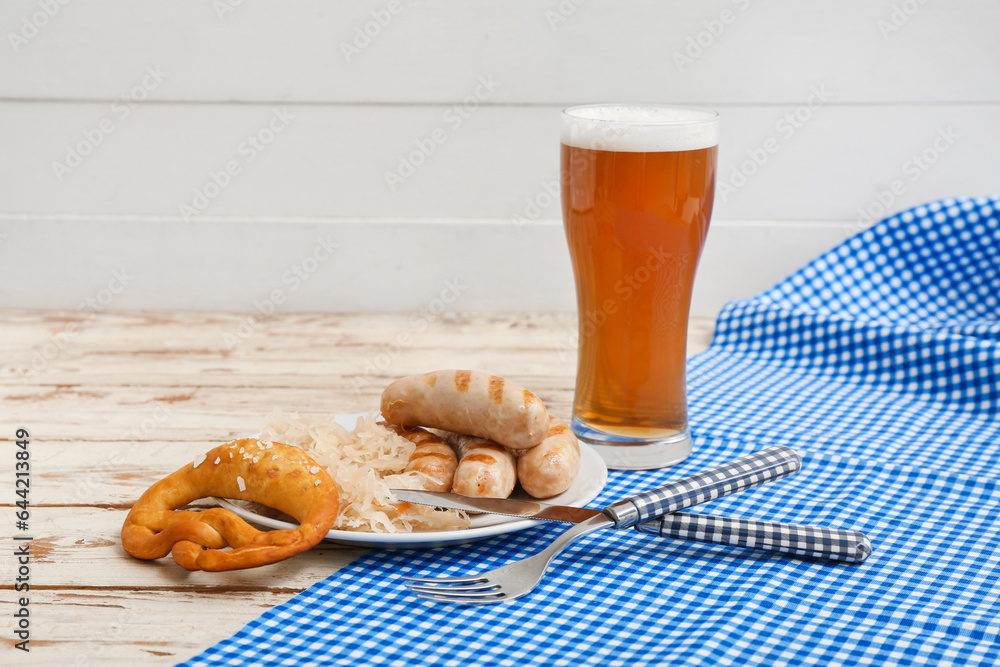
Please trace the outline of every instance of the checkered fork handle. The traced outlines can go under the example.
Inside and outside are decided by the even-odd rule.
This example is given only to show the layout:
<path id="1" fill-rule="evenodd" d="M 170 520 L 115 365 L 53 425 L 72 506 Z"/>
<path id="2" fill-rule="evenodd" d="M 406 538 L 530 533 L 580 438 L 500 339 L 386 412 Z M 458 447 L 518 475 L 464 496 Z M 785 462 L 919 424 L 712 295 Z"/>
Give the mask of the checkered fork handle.
<path id="1" fill-rule="evenodd" d="M 699 514 L 676 513 L 637 525 L 635 531 L 681 540 L 704 542 L 780 553 L 788 555 L 820 558 L 849 563 L 861 563 L 872 553 L 871 541 L 864 534 L 856 531 L 804 525 L 787 524 Z"/>
<path id="2" fill-rule="evenodd" d="M 628 528 L 677 511 L 791 475 L 801 469 L 801 457 L 791 448 L 777 445 L 730 462 L 640 493 L 612 504 L 604 510 L 609 519 L 614 520 L 616 528 Z"/>

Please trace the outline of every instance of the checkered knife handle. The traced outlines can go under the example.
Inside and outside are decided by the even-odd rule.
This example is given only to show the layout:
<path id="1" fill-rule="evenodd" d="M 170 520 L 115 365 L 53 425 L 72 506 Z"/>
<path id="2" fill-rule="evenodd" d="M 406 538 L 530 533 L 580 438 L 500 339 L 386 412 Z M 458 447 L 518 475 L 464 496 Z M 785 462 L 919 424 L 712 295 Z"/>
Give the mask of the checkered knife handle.
<path id="1" fill-rule="evenodd" d="M 795 556 L 813 557 L 851 563 L 861 563 L 872 553 L 872 545 L 865 534 L 855 531 L 813 526 L 778 523 L 699 514 L 677 513 L 637 525 L 635 531 L 688 541 L 695 541 L 774 552 Z"/>
<path id="2" fill-rule="evenodd" d="M 791 447 L 775 446 L 740 458 L 722 465 L 641 493 L 610 505 L 603 512 L 614 521 L 616 528 L 627 528 L 683 509 L 785 477 L 799 470 L 801 466 L 801 458 Z"/>

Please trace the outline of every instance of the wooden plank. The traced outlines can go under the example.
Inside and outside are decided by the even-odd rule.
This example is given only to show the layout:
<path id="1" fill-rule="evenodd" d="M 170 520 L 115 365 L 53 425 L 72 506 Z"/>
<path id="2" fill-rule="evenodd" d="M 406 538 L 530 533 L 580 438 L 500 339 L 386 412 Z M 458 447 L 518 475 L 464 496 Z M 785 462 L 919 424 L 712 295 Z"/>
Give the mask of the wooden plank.
<path id="1" fill-rule="evenodd" d="M 257 432 L 262 419 L 275 408 L 309 414 L 352 413 L 378 409 L 380 395 L 390 378 L 363 378 L 357 393 L 348 388 L 338 392 L 326 387 L 206 387 L 196 390 L 188 401 L 171 403 L 161 400 L 174 394 L 161 388 L 77 385 L 70 387 L 4 387 L 1 393 L 8 423 L 29 429 L 36 441 L 70 439 L 82 442 L 90 440 L 116 440 L 129 441 L 153 438 L 181 441 L 226 441 Z M 549 378 L 512 375 L 512 379 L 532 388 L 558 414 L 565 414 L 572 399 L 573 381 L 571 377 Z"/>
<path id="2" fill-rule="evenodd" d="M 173 592 L 103 588 L 99 590 L 77 589 L 55 589 L 33 590 L 31 601 L 32 623 L 31 654 L 27 663 L 33 666 L 144 665 L 171 665 L 191 657 L 220 640 L 236 632 L 245 624 L 260 614 L 292 597 L 294 591 L 224 591 L 205 589 Z M 12 640 L 5 636 L 3 650 L 12 655 Z"/>
<path id="3" fill-rule="evenodd" d="M 158 100 L 370 103 L 455 102 L 470 94 L 479 75 L 491 76 L 502 83 L 493 100 L 510 104 L 562 104 L 585 100 L 644 98 L 689 103 L 789 103 L 797 100 L 802 83 L 825 77 L 846 102 L 1000 101 L 998 87 L 989 85 L 1000 63 L 993 27 L 1000 18 L 1000 7 L 988 0 L 953 0 L 947 3 L 919 3 L 906 12 L 893 0 L 850 0 L 838 3 L 752 3 L 747 0 L 626 1 L 486 0 L 472 4 L 457 0 L 418 0 L 396 3 L 379 0 L 332 4 L 318 0 L 300 2 L 206 3 L 195 0 L 158 0 L 137 6 L 124 0 L 60 8 L 24 45 L 12 43 L 0 51 L 0 87 L 9 97 L 110 100 L 141 84 L 146 66 L 157 66 L 166 74 L 149 96 Z M 40 10 L 35 0 L 9 0 L 0 7 L 0 22 L 15 34 Z M 676 61 L 688 52 L 691 64 Z M 366 43 L 361 29 L 375 36 Z M 217 13 L 230 3 L 234 11 Z M 354 41 L 361 47 L 346 53 Z"/>
<path id="4" fill-rule="evenodd" d="M 0 342 L 0 350 L 11 349 L 10 343 L 30 340 L 46 334 L 52 335 L 73 323 L 81 326 L 80 342 L 94 340 L 113 342 L 115 346 L 106 351 L 129 350 L 149 346 L 153 340 L 160 350 L 175 350 L 179 353 L 198 353 L 203 341 L 216 341 L 219 331 L 235 325 L 247 314 L 231 312 L 218 313 L 185 311 L 143 312 L 110 310 L 100 313 L 99 326 L 94 326 L 93 312 L 5 309 L 0 312 L 0 323 L 6 335 Z M 315 337 L 315 343 L 361 345 L 393 334 L 411 324 L 412 313 L 290 312 L 280 311 L 275 318 L 266 317 L 262 333 L 272 335 L 275 344 L 284 345 L 291 349 L 301 345 L 302 339 Z M 538 339 L 554 338 L 556 334 L 548 329 L 576 321 L 571 313 L 453 313 L 428 321 L 429 329 L 439 336 L 455 336 L 446 343 L 460 342 L 474 329 L 479 336 L 509 335 L 511 329 L 524 328 Z M 171 339 L 161 341 L 154 338 L 168 332 Z"/>
<path id="5" fill-rule="evenodd" d="M 124 510 L 129 508 L 149 486 L 193 460 L 197 454 L 201 454 L 218 445 L 220 441 L 122 440 L 102 441 L 52 440 L 40 441 L 35 438 L 32 472 L 31 503 L 34 507 L 52 506 L 57 507 L 77 506 Z M 4 498 L 0 504 L 10 506 L 15 498 Z M 211 501 L 199 504 L 210 506 Z"/>
<path id="6" fill-rule="evenodd" d="M 414 349 L 467 348 L 504 344 L 530 350 L 550 348 L 561 342 L 568 331 L 576 327 L 576 315 L 571 313 L 502 314 L 482 315 L 467 313 L 432 314 L 427 312 L 374 314 L 310 313 L 281 312 L 262 315 L 258 309 L 241 313 L 192 313 L 188 316 L 169 314 L 170 320 L 157 313 L 135 316 L 125 312 L 124 318 L 116 321 L 114 312 L 102 317 L 98 326 L 86 315 L 69 312 L 49 323 L 26 326 L 4 325 L 9 334 L 0 343 L 0 353 L 10 353 L 43 340 L 67 340 L 66 354 L 93 355 L 95 363 L 122 354 L 183 359 L 235 360 L 248 359 L 267 361 L 274 359 L 321 360 L 329 351 L 345 348 L 352 353 L 364 353 L 382 346 L 404 333 L 409 333 Z M 249 326 L 250 333 L 239 332 L 240 325 Z M 227 335 L 240 340 L 235 344 L 228 341 Z M 319 346 L 319 354 L 312 354 L 313 346 Z M 414 321 L 416 316 L 427 316 L 420 321 Z"/>
<path id="7" fill-rule="evenodd" d="M 234 633 L 259 614 L 291 597 L 293 592 L 225 592 L 203 591 L 165 595 L 161 592 L 110 590 L 104 591 L 77 591 L 47 590 L 36 593 L 32 602 L 38 612 L 33 631 L 31 664 L 174 664 L 203 650 L 220 639 Z M 53 653 L 79 656 L 76 662 L 56 662 Z"/>
<path id="8" fill-rule="evenodd" d="M 143 561 L 129 556 L 121 547 L 120 532 L 127 510 L 123 508 L 70 507 L 34 507 L 30 519 L 30 551 L 32 555 L 31 584 L 33 590 L 46 588 L 75 589 L 139 589 L 171 591 L 252 591 L 297 592 L 326 577 L 362 554 L 364 550 L 325 542 L 300 555 L 265 567 L 227 572 L 189 572 L 179 567 L 169 557 L 153 561 Z M 1 507 L 0 514 L 6 525 L 13 525 L 14 508 Z"/>
<path id="9" fill-rule="evenodd" d="M 71 387 L 4 387 L 3 402 L 9 423 L 27 427 L 38 442 L 53 439 L 117 439 L 129 441 L 146 437 L 177 440 L 213 440 L 224 441 L 256 432 L 261 418 L 277 406 L 307 412 L 357 412 L 376 406 L 378 393 L 374 384 L 367 393 L 355 396 L 348 393 L 335 396 L 327 389 L 235 387 L 198 389 L 196 397 L 181 404 L 160 400 L 175 393 L 157 388 L 76 385 Z"/>
<path id="10" fill-rule="evenodd" d="M 86 358 L 88 371 L 140 359 L 144 367 L 164 361 L 204 372 L 207 363 L 244 364 L 248 362 L 311 362 L 331 365 L 323 371 L 347 373 L 363 366 L 359 362 L 348 366 L 337 352 L 347 348 L 348 354 L 364 356 L 380 353 L 393 346 L 425 354 L 461 349 L 514 347 L 528 355 L 549 354 L 562 349 L 578 324 L 575 313 L 552 313 L 480 315 L 460 313 L 414 322 L 415 313 L 360 314 L 283 312 L 261 317 L 256 309 L 246 313 L 103 313 L 97 325 L 94 320 L 74 312 L 37 314 L 33 311 L 0 311 L 0 322 L 5 334 L 0 343 L 0 353 L 9 357 L 30 357 L 35 350 L 49 365 L 65 359 L 77 363 Z M 690 319 L 690 353 L 700 350 L 712 333 L 713 319 L 695 316 Z M 240 325 L 247 325 L 251 331 L 240 331 Z M 45 348 L 51 342 L 57 349 Z M 227 341 L 227 334 L 238 340 Z M 402 334 L 410 335 L 399 343 Z"/>
<path id="11" fill-rule="evenodd" d="M 15 380 L 43 385 L 75 384 L 80 378 L 80 366 L 87 364 L 90 384 L 114 383 L 159 386 L 189 385 L 194 386 L 242 386 L 263 383 L 270 386 L 321 385 L 336 389 L 339 383 L 361 374 L 391 377 L 419 366 L 408 359 L 420 359 L 419 368 L 446 368 L 458 365 L 479 370 L 490 370 L 496 373 L 511 372 L 510 351 L 493 349 L 479 352 L 457 346 L 451 350 L 414 346 L 401 347 L 384 343 L 343 350 L 329 349 L 316 345 L 315 353 L 319 359 L 314 362 L 300 358 L 300 353 L 277 350 L 263 350 L 259 362 L 248 358 L 226 358 L 224 349 L 212 354 L 172 357 L 146 350 L 124 351 L 114 354 L 88 356 L 87 350 L 74 350 L 42 365 L 37 364 L 33 353 L 38 346 L 19 350 L 9 363 L 17 364 L 4 383 L 16 384 Z M 535 375 L 550 372 L 564 374 L 575 361 L 575 339 L 568 330 L 564 339 L 542 348 L 515 347 L 521 368 Z M 165 401 L 186 400 L 172 395 L 161 397 Z"/>
<path id="12" fill-rule="evenodd" d="M 233 315 L 230 321 L 211 314 L 134 317 L 102 316 L 100 326 L 83 326 L 87 323 L 69 314 L 63 319 L 31 327 L 16 327 L 0 346 L 6 362 L 0 369 L 0 386 L 9 384 L 15 401 L 50 395 L 16 393 L 17 386 L 72 387 L 84 376 L 89 385 L 153 386 L 166 388 L 151 400 L 171 406 L 196 400 L 197 393 L 207 387 L 311 387 L 355 394 L 397 376 L 429 369 L 460 366 L 506 373 L 511 369 L 534 376 L 566 376 L 575 373 L 575 316 L 567 314 L 499 317 L 461 316 L 428 323 L 425 331 L 414 330 L 412 316 L 276 314 L 244 339 L 239 337 L 238 323 L 247 316 Z M 711 338 L 714 323 L 707 318 L 693 318 L 689 332 L 689 355 L 706 348 Z M 227 334 L 238 339 L 231 349 L 225 338 Z M 515 364 L 510 357 L 510 348 L 518 350 Z M 184 391 L 165 390 L 171 388 L 192 388 Z"/>
<path id="13" fill-rule="evenodd" d="M 527 349 L 551 347 L 561 342 L 567 331 L 577 325 L 575 313 L 451 313 L 432 318 L 418 327 L 413 322 L 414 313 L 317 313 L 280 312 L 262 318 L 261 327 L 254 331 L 252 357 L 266 359 L 275 354 L 294 354 L 306 359 L 311 346 L 318 345 L 322 351 L 346 346 L 357 349 L 376 348 L 407 330 L 411 330 L 421 349 L 507 345 Z M 52 339 L 65 330 L 72 336 L 72 347 L 90 352 L 102 352 L 109 357 L 119 354 L 138 354 L 152 357 L 174 355 L 180 358 L 222 355 L 225 346 L 219 344 L 225 333 L 235 333 L 236 326 L 246 321 L 249 313 L 175 312 L 132 312 L 110 311 L 100 314 L 100 320 L 77 312 L 2 310 L 0 314 L 0 324 L 5 334 L 0 343 L 0 353 L 9 353 L 41 339 Z M 692 317 L 692 336 L 711 328 L 712 318 Z M 246 357 L 243 346 L 236 346 L 225 359 Z"/>
<path id="14" fill-rule="evenodd" d="M 358 392 L 344 391 L 337 395 L 327 388 L 262 387 L 244 388 L 209 387 L 196 391 L 196 397 L 182 404 L 166 406 L 160 400 L 162 392 L 142 387 L 79 386 L 66 389 L 35 388 L 21 389 L 3 399 L 8 423 L 29 429 L 36 441 L 69 440 L 80 442 L 92 440 L 117 440 L 129 442 L 151 438 L 181 441 L 211 441 L 222 442 L 256 433 L 262 419 L 275 408 L 307 414 L 343 414 L 378 410 L 380 393 L 392 378 L 360 378 Z M 557 414 L 568 415 L 572 403 L 573 379 L 568 377 L 541 382 L 545 378 L 526 376 L 514 378 L 535 389 L 540 398 Z M 114 411 L 108 411 L 107 405 L 116 405 Z"/>

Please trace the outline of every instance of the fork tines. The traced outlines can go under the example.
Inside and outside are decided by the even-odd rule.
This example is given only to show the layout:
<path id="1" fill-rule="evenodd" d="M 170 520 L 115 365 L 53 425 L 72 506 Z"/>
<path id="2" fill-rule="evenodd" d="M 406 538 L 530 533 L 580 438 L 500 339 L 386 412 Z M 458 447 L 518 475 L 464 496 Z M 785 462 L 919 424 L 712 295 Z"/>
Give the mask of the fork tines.
<path id="1" fill-rule="evenodd" d="M 488 604 L 500 601 L 507 597 L 500 589 L 501 587 L 482 576 L 470 576 L 466 577 L 441 578 L 423 577 L 399 577 L 405 581 L 405 586 L 418 597 L 441 602 L 452 602 L 458 604 Z"/>

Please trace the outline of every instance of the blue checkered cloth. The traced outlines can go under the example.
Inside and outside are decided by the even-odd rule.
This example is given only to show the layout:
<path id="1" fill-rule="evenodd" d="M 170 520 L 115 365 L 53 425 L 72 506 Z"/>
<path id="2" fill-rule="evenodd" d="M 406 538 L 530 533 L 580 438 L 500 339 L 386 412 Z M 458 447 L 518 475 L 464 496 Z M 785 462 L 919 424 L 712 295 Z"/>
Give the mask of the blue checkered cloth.
<path id="1" fill-rule="evenodd" d="M 1000 662 L 1000 305 L 1000 199 L 949 199 L 904 211 L 853 237 L 760 296 L 728 304 L 720 316 L 712 348 L 689 362 L 689 390 L 696 454 L 678 467 L 652 472 L 614 472 L 594 507 L 777 443 L 794 447 L 803 457 L 803 471 L 788 479 L 699 506 L 698 512 L 857 529 L 868 534 L 876 550 L 863 565 L 847 565 L 622 532 L 599 532 L 574 542 L 531 595 L 511 603 L 481 607 L 444 606 L 415 599 L 397 577 L 463 575 L 504 564 L 538 551 L 566 528 L 552 524 L 470 545 L 422 551 L 374 551 L 245 626 L 240 632 L 184 664 L 191 665 L 748 665 L 994 665 Z"/>

